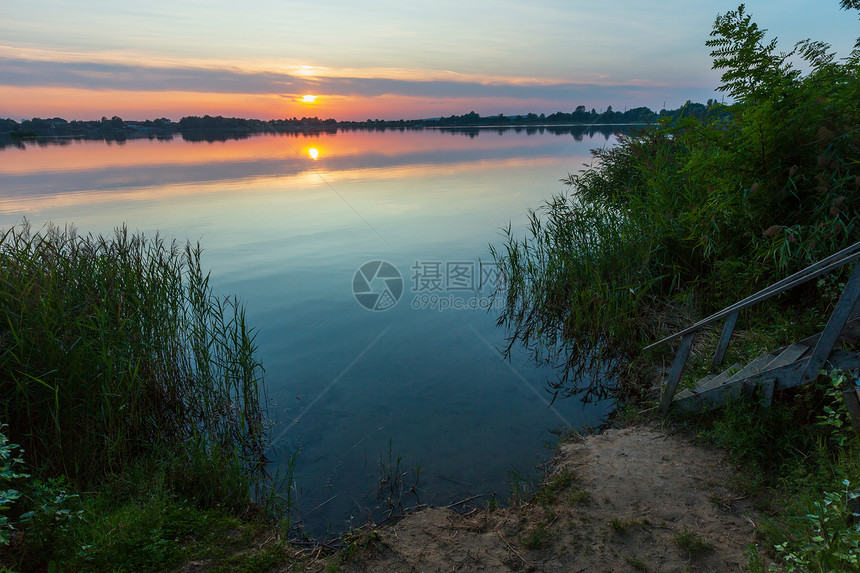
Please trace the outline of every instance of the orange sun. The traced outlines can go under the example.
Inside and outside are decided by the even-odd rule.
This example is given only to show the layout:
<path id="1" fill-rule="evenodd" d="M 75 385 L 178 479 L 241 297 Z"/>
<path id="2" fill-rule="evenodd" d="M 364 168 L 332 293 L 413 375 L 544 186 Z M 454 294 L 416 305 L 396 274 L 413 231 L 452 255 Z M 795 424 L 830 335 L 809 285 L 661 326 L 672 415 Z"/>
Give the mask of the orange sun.
<path id="1" fill-rule="evenodd" d="M 305 95 L 299 100 L 300 102 L 310 104 L 315 103 L 318 98 L 319 97 L 315 95 L 311 95 L 307 94 L 309 95 Z"/>

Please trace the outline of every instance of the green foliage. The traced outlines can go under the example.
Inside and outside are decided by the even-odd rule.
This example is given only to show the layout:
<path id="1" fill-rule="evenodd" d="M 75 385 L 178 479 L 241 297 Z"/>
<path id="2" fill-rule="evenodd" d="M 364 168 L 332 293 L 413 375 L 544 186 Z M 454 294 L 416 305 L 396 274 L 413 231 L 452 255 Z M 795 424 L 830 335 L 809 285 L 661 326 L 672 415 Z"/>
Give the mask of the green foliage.
<path id="1" fill-rule="evenodd" d="M 634 360 L 642 360 L 641 347 L 860 240 L 860 45 L 846 58 L 838 60 L 825 42 L 805 40 L 784 54 L 741 6 L 717 17 L 709 41 L 715 68 L 722 72 L 722 89 L 734 100 L 724 107 L 712 102 L 703 113 L 666 120 L 637 134 L 620 136 L 615 148 L 595 150 L 592 166 L 566 179 L 571 191 L 554 197 L 530 215 L 530 227 L 523 239 L 506 230 L 504 246 L 490 249 L 506 282 L 497 294 L 506 301 L 498 323 L 508 328 L 508 353 L 518 343 L 530 350 L 535 360 L 558 367 L 557 391 L 604 394 Z M 821 383 L 786 392 L 768 410 L 744 401 L 698 419 L 700 434 L 727 448 L 733 460 L 747 469 L 752 491 L 773 487 L 782 509 L 765 535 L 787 566 L 806 571 L 857 568 L 857 527 L 846 525 L 845 493 L 829 494 L 860 480 L 860 448 L 841 399 L 841 388 L 852 376 L 837 373 Z M 796 339 L 816 328 L 835 302 L 847 268 L 758 307 L 744 318 L 752 325 L 773 324 L 743 341 L 738 359 L 755 351 L 766 341 Z M 691 532 L 680 532 L 675 541 L 692 554 L 706 549 L 706 543 Z M 757 570 L 765 569 L 757 551 L 750 550 L 750 566 Z M 629 525 L 618 518 L 609 526 L 620 532 Z M 857 2 L 842 0 L 842 8 L 857 8 Z"/>
<path id="2" fill-rule="evenodd" d="M 24 463 L 19 446 L 10 443 L 4 433 L 0 431 L 0 511 L 11 512 L 12 519 L 6 515 L 0 516 L 0 545 L 10 545 L 16 530 L 19 537 L 16 547 L 22 545 L 22 540 L 26 540 L 26 550 L 40 554 L 48 554 L 53 550 L 56 537 L 69 531 L 82 519 L 83 511 L 79 509 L 79 496 L 70 494 L 65 478 L 53 478 L 45 482 L 19 470 Z"/>
<path id="3" fill-rule="evenodd" d="M 64 477 L 50 479 L 46 481 L 34 480 L 28 485 L 26 492 L 26 506 L 29 510 L 18 517 L 24 530 L 28 550 L 37 554 L 49 554 L 56 546 L 56 540 L 80 525 L 84 517 L 79 495 L 70 493 L 70 486 Z"/>
<path id="4" fill-rule="evenodd" d="M 834 442 L 839 448 L 848 444 L 849 440 L 856 439 L 856 435 L 853 431 L 849 414 L 842 396 L 842 391 L 848 382 L 848 375 L 842 371 L 833 370 L 824 385 L 825 393 L 828 402 L 822 405 L 823 414 L 817 416 L 817 425 L 829 428 L 828 439 Z"/>
<path id="5" fill-rule="evenodd" d="M 23 444 L 28 462 L 48 475 L 66 475 L 82 486 L 96 482 L 108 472 L 121 470 L 140 457 L 165 455 L 176 460 L 177 484 L 192 475 L 215 475 L 205 488 L 190 486 L 187 493 L 211 504 L 224 494 L 241 504 L 248 502 L 249 481 L 213 491 L 210 487 L 230 475 L 260 475 L 264 466 L 265 439 L 260 394 L 261 367 L 256 360 L 253 336 L 245 324 L 243 308 L 233 299 L 216 298 L 200 265 L 200 246 L 167 244 L 157 236 L 152 240 L 118 229 L 113 238 L 78 236 L 73 230 L 52 228 L 34 234 L 26 224 L 0 235 L 0 415 L 9 426 L 9 434 Z"/>
<path id="6" fill-rule="evenodd" d="M 176 567 L 185 562 L 206 560 L 211 571 L 259 571 L 265 563 L 270 567 L 290 563 L 292 554 L 282 542 L 262 548 L 259 538 L 275 539 L 267 522 L 242 520 L 226 508 L 203 509 L 193 501 L 177 495 L 172 486 L 171 472 L 162 463 L 142 462 L 129 467 L 122 475 L 108 476 L 101 484 L 101 491 L 96 494 L 69 495 L 68 485 L 61 480 L 21 484 L 20 509 L 30 509 L 19 516 L 14 523 L 21 537 L 0 560 L 1 564 L 15 564 L 15 570 L 28 571 L 59 570 L 92 571 L 161 571 Z"/>
<path id="7" fill-rule="evenodd" d="M 296 503 L 297 489 L 295 478 L 295 472 L 299 457 L 300 449 L 290 453 L 285 461 L 269 479 L 270 488 L 258 502 L 262 507 L 264 517 L 276 522 L 280 530 L 281 538 L 286 539 L 289 535 L 293 525 L 293 516 Z"/>
<path id="8" fill-rule="evenodd" d="M 745 5 L 740 5 L 737 11 L 731 11 L 717 18 L 707 46 L 712 48 L 713 65 L 714 69 L 726 69 L 721 78 L 723 83 L 718 89 L 727 92 L 737 102 L 752 101 L 759 99 L 766 99 L 775 88 L 780 89 L 782 83 L 795 79 L 798 73 L 787 66 L 784 55 L 776 53 L 777 40 L 773 39 L 765 45 L 766 31 L 753 22 L 750 15 L 745 13 Z"/>
<path id="9" fill-rule="evenodd" d="M 767 567 L 764 559 L 759 552 L 758 547 L 754 544 L 749 544 L 744 551 L 744 555 L 747 559 L 747 565 L 746 570 L 750 573 L 767 573 Z"/>
<path id="10" fill-rule="evenodd" d="M 781 466 L 785 461 L 782 455 L 794 446 L 802 447 L 809 446 L 812 440 L 809 435 L 803 434 L 799 426 L 794 423 L 794 415 L 789 408 L 762 408 L 750 401 L 730 403 L 701 434 L 727 450 L 734 460 L 748 468 L 751 473 L 760 477 L 767 475 L 764 470 Z"/>
<path id="11" fill-rule="evenodd" d="M 200 246 L 170 244 L 118 229 L 113 237 L 78 236 L 74 230 L 49 227 L 34 234 L 26 223 L 0 234 L 0 418 L 5 423 L 0 439 L 0 542 L 11 545 L 2 562 L 27 570 L 50 568 L 62 563 L 83 570 L 157 570 L 176 565 L 193 552 L 205 551 L 194 539 L 204 538 L 216 515 L 219 524 L 231 514 L 282 520 L 287 531 L 293 498 L 295 455 L 277 486 L 279 496 L 264 490 L 267 438 L 262 405 L 262 368 L 257 360 L 253 334 L 245 323 L 244 311 L 235 299 L 216 297 L 202 271 Z M 22 453 L 6 436 L 24 445 Z"/>
<path id="12" fill-rule="evenodd" d="M 20 448 L 15 444 L 10 443 L 7 437 L 2 431 L 4 426 L 0 426 L 0 512 L 8 512 L 12 506 L 21 496 L 21 492 L 12 487 L 14 481 L 30 477 L 20 470 L 24 460 L 20 457 Z M 8 545 L 15 528 L 9 521 L 7 516 L 0 514 L 0 545 Z"/>
<path id="13" fill-rule="evenodd" d="M 766 42 L 764 30 L 755 25 L 742 7 L 717 18 L 710 40 L 715 67 L 723 71 L 723 88 L 736 100 L 726 107 L 713 102 L 703 115 L 665 121 L 633 135 L 622 135 L 613 148 L 595 150 L 592 166 L 566 179 L 571 192 L 550 198 L 543 207 L 531 213 L 526 238 L 518 238 L 507 228 L 504 246 L 490 248 L 504 278 L 505 307 L 498 322 L 508 328 L 509 345 L 523 344 L 537 361 L 555 365 L 560 372 L 556 388 L 569 393 L 606 391 L 605 380 L 621 372 L 644 344 L 688 324 L 692 314 L 697 318 L 723 307 L 858 240 L 860 206 L 860 51 L 837 62 L 825 43 L 805 40 L 789 54 L 776 53 L 775 41 Z M 816 294 L 808 288 L 791 292 L 782 305 Z M 791 58 L 801 59 L 807 72 L 795 68 Z"/>
<path id="14" fill-rule="evenodd" d="M 698 421 L 702 424 L 699 434 L 727 449 L 734 463 L 741 465 L 752 483 L 747 489 L 754 496 L 771 495 L 775 502 L 764 504 L 772 513 L 761 529 L 772 557 L 781 561 L 789 570 L 804 571 L 852 570 L 858 567 L 852 560 L 857 558 L 858 527 L 846 502 L 852 494 L 849 485 L 860 480 L 860 444 L 851 426 L 841 393 L 846 386 L 854 383 L 857 374 L 835 371 L 819 378 L 817 383 L 793 390 L 767 410 L 749 402 L 732 403 L 724 410 Z M 759 552 L 750 549 L 747 553 L 751 570 L 765 571 Z"/>
<path id="15" fill-rule="evenodd" d="M 845 487 L 844 491 L 825 493 L 822 500 L 813 502 L 813 507 L 810 512 L 800 517 L 800 534 L 776 545 L 775 548 L 787 565 L 787 571 L 847 571 L 860 569 L 860 525 L 854 524 L 849 519 L 856 520 L 860 515 L 851 513 L 847 506 L 850 482 L 846 479 L 842 482 Z"/>
<path id="16" fill-rule="evenodd" d="M 190 558 L 229 558 L 230 551 L 237 551 L 249 543 L 254 532 L 252 526 L 245 524 L 222 510 L 200 510 L 172 494 L 162 479 L 151 481 L 151 490 L 121 502 L 104 498 L 88 500 L 84 508 L 85 524 L 56 539 L 57 545 L 65 551 L 54 550 L 55 554 L 81 570 L 120 570 L 127 571 L 162 570 L 176 566 Z"/>
<path id="17" fill-rule="evenodd" d="M 12 520 L 6 515 L 0 515 L 0 546 L 9 545 L 16 529 L 22 538 L 26 539 L 28 550 L 42 553 L 49 552 L 57 535 L 67 531 L 82 519 L 82 511 L 76 507 L 79 503 L 78 496 L 69 493 L 67 481 L 63 478 L 52 478 L 46 482 L 33 478 L 19 469 L 23 464 L 19 446 L 10 443 L 4 434 L 0 431 L 0 512 L 11 512 Z"/>

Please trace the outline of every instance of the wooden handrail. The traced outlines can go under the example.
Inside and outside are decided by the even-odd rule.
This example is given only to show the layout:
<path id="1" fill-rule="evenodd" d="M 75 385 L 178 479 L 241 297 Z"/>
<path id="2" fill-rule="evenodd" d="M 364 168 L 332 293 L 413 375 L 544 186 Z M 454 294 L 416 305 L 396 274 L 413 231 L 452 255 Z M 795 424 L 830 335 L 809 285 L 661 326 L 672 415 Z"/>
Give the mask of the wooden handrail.
<path id="1" fill-rule="evenodd" d="M 783 279 L 686 328 L 644 348 L 643 352 L 653 349 L 667 342 L 694 332 L 732 314 L 749 307 L 824 274 L 847 263 L 860 259 L 860 241 Z"/>

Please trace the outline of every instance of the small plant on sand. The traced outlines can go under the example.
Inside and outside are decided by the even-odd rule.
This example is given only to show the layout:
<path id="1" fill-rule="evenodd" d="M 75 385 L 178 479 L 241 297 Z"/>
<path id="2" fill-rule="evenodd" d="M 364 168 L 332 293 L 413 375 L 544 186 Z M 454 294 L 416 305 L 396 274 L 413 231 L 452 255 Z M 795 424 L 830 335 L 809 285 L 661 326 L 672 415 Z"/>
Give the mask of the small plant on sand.
<path id="1" fill-rule="evenodd" d="M 609 524 L 611 530 L 616 533 L 623 534 L 631 527 L 646 525 L 650 522 L 644 519 L 629 518 L 625 519 L 616 517 L 611 520 Z"/>
<path id="2" fill-rule="evenodd" d="M 698 534 L 691 530 L 685 529 L 675 534 L 674 541 L 678 546 L 687 551 L 690 556 L 693 557 L 712 549 L 712 546 L 708 543 Z"/>
<path id="3" fill-rule="evenodd" d="M 546 527 L 543 523 L 538 523 L 522 541 L 523 546 L 530 550 L 536 550 L 542 548 L 549 542 L 550 534 Z"/>
<path id="4" fill-rule="evenodd" d="M 583 489 L 579 488 L 573 488 L 566 498 L 567 505 L 583 505 L 590 502 L 592 498 L 591 494 L 587 491 Z"/>
<path id="5" fill-rule="evenodd" d="M 550 478 L 539 490 L 535 495 L 534 500 L 537 504 L 546 505 L 554 503 L 558 498 L 560 494 L 568 489 L 580 479 L 573 471 L 567 468 L 562 468 L 561 470 L 553 474 Z"/>
<path id="6" fill-rule="evenodd" d="M 757 545 L 755 544 L 748 544 L 744 551 L 744 556 L 746 557 L 747 561 L 746 571 L 750 573 L 767 573 L 768 569 L 765 560 L 762 556 Z"/>
<path id="7" fill-rule="evenodd" d="M 508 471 L 510 487 L 511 491 L 510 502 L 511 505 L 516 506 L 528 500 L 533 490 L 532 486 L 522 473 L 521 473 L 515 468 Z"/>
<path id="8" fill-rule="evenodd" d="M 380 535 L 376 529 L 366 529 L 363 528 L 350 531 L 341 537 L 341 553 L 344 560 L 349 560 L 357 555 L 370 550 L 377 546 L 380 542 Z"/>

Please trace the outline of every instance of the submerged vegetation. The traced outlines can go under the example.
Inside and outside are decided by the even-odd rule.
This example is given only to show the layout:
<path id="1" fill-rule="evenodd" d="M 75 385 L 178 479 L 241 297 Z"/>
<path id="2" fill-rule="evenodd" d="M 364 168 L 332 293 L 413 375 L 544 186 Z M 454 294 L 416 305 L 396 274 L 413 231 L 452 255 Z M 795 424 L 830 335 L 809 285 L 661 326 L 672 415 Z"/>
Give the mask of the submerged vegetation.
<path id="1" fill-rule="evenodd" d="M 506 298 L 499 324 L 507 327 L 509 347 L 524 344 L 537 360 L 558 367 L 558 380 L 550 382 L 559 393 L 613 394 L 624 403 L 654 405 L 647 374 L 658 357 L 642 355 L 642 347 L 860 240 L 860 42 L 845 59 L 837 59 L 824 42 L 805 40 L 783 54 L 741 7 L 717 18 L 709 41 L 715 68 L 722 71 L 722 89 L 735 101 L 729 105 L 712 104 L 704 116 L 664 121 L 632 135 L 621 135 L 613 148 L 595 150 L 592 166 L 564 180 L 571 188 L 531 213 L 526 238 L 517 237 L 508 228 L 503 246 L 490 247 L 507 283 L 496 295 Z M 746 470 L 749 491 L 767 517 L 759 536 L 765 557 L 754 547 L 748 551 L 750 570 L 834 571 L 860 568 L 860 542 L 855 489 L 860 485 L 860 440 L 852 429 L 841 395 L 842 388 L 858 383 L 858 372 L 832 373 L 813 386 L 781 392 L 770 409 L 741 401 L 718 412 L 681 421 L 701 437 L 725 447 Z M 821 330 L 851 266 L 794 290 L 742 314 L 739 361 Z M 693 553 L 696 539 L 678 538 L 677 543 Z M 860 9 L 860 4 L 845 0 L 841 6 L 847 10 Z"/>
<path id="2" fill-rule="evenodd" d="M 34 233 L 26 223 L 0 234 L 0 427 L 3 471 L 0 477 L 0 543 L 10 547 L 1 563 L 36 569 L 52 562 L 75 563 L 82 568 L 158 568 L 178 558 L 181 534 L 192 530 L 180 524 L 209 520 L 214 523 L 260 512 L 264 492 L 267 437 L 263 407 L 262 368 L 257 359 L 253 333 L 245 323 L 243 307 L 234 299 L 215 295 L 201 267 L 201 247 L 130 234 L 122 227 L 111 237 L 80 236 L 72 229 L 47 228 Z"/>

